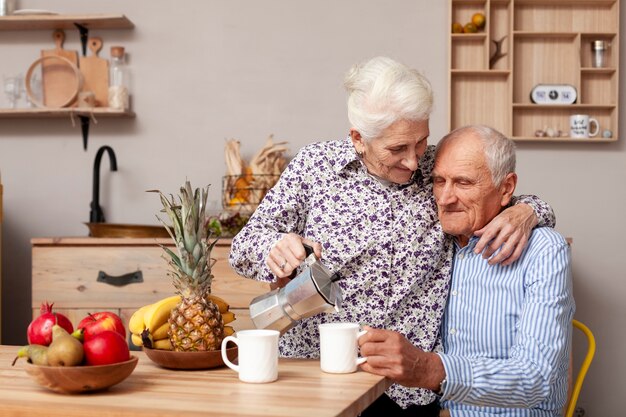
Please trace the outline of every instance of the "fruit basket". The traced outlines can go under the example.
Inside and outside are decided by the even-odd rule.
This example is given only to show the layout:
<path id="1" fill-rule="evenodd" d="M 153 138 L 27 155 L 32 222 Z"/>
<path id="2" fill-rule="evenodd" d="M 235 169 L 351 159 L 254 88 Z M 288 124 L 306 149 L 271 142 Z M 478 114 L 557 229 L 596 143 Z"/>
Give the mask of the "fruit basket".
<path id="1" fill-rule="evenodd" d="M 132 355 L 130 360 L 114 364 L 93 366 L 44 366 L 25 363 L 25 369 L 27 373 L 36 382 L 43 387 L 59 393 L 74 394 L 103 390 L 111 387 L 125 380 L 134 370 L 138 362 L 138 358 Z"/>

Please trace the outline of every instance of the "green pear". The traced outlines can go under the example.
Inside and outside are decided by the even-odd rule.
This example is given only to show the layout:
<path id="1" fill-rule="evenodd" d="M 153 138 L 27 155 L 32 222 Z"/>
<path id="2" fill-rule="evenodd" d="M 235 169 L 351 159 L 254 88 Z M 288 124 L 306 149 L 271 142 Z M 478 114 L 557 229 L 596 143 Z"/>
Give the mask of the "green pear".
<path id="1" fill-rule="evenodd" d="M 48 365 L 47 354 L 48 347 L 41 345 L 33 344 L 24 346 L 18 350 L 18 353 L 12 364 L 13 367 L 19 358 L 27 358 L 28 362 L 38 365 L 46 366 Z"/>
<path id="2" fill-rule="evenodd" d="M 49 347 L 47 353 L 47 357 L 49 365 L 54 366 L 75 366 L 81 364 L 84 354 L 83 347 L 80 341 L 71 335 L 59 325 L 55 324 L 52 328 L 52 342 Z"/>

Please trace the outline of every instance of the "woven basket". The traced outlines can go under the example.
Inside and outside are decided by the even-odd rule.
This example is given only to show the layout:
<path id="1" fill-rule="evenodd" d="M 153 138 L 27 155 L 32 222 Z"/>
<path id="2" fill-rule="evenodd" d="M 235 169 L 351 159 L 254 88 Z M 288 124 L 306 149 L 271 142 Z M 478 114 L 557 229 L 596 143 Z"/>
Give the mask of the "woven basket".
<path id="1" fill-rule="evenodd" d="M 224 176 L 222 179 L 222 205 L 225 210 L 247 213 L 252 213 L 258 206 L 266 194 L 276 183 L 280 176 L 278 175 L 246 175 Z"/>

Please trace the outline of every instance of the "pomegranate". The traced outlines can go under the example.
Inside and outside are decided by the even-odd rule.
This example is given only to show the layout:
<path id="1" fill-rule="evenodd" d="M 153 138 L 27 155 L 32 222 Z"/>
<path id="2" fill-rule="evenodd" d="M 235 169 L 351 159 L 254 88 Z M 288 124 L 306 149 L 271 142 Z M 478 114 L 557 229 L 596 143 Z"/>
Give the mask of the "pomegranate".
<path id="1" fill-rule="evenodd" d="M 70 335 L 73 331 L 73 325 L 67 317 L 59 313 L 52 313 L 52 307 L 54 303 L 50 304 L 43 302 L 40 309 L 41 314 L 29 324 L 27 331 L 28 344 L 35 344 L 49 346 L 52 341 L 52 325 L 57 324 L 66 330 Z"/>

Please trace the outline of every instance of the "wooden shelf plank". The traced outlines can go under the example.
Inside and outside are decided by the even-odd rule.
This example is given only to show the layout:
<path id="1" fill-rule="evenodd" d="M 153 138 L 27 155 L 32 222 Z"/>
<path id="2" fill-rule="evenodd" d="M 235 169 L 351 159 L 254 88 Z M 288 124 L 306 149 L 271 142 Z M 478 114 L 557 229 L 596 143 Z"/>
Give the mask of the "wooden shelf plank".
<path id="1" fill-rule="evenodd" d="M 577 32 L 550 32 L 540 31 L 542 32 L 536 31 L 512 31 L 514 37 L 521 38 L 562 38 L 573 39 L 580 34 Z"/>
<path id="2" fill-rule="evenodd" d="M 53 118 L 68 118 L 74 116 L 90 116 L 92 115 L 96 118 L 133 118 L 137 115 L 131 111 L 123 111 L 106 108 L 83 109 L 73 108 L 63 108 L 59 109 L 45 108 L 19 108 L 17 109 L 0 109 L 0 119 L 20 119 Z"/>
<path id="3" fill-rule="evenodd" d="M 529 103 L 513 103 L 513 109 L 532 109 L 546 111 L 552 109 L 574 109 L 574 111 L 578 111 L 575 109 L 602 109 L 609 110 L 613 109 L 618 105 L 612 104 L 573 104 L 551 105 L 544 105 Z"/>
<path id="4" fill-rule="evenodd" d="M 566 5 L 579 5 L 602 6 L 610 6 L 615 3 L 615 0 L 568 0 Z M 549 5 L 562 6 L 564 2 L 561 0 L 515 0 L 516 6 L 523 5 L 541 5 L 539 6 Z"/>
<path id="5" fill-rule="evenodd" d="M 603 68 L 585 67 L 582 67 L 584 68 L 581 68 L 581 72 L 589 74 L 613 74 L 616 70 L 616 68 L 611 68 L 607 67 Z"/>
<path id="6" fill-rule="evenodd" d="M 491 76 L 507 76 L 512 72 L 509 70 L 473 70 L 455 69 L 450 70 L 452 75 L 462 75 Z"/>
<path id="7" fill-rule="evenodd" d="M 76 29 L 75 24 L 79 24 L 89 29 L 130 29 L 134 28 L 134 24 L 124 15 L 110 14 L 92 14 L 60 15 L 13 15 L 0 17 L 0 30 L 4 31 L 15 30 L 38 30 L 61 29 Z"/>
<path id="8" fill-rule="evenodd" d="M 451 38 L 453 41 L 458 40 L 464 40 L 481 41 L 485 39 L 486 38 L 486 34 L 481 32 L 482 33 L 457 33 L 451 34 Z"/>
<path id="9" fill-rule="evenodd" d="M 585 139 L 566 137 L 556 137 L 552 138 L 548 137 L 511 137 L 510 139 L 517 142 L 551 142 L 584 143 L 610 143 L 617 142 L 618 138 L 591 138 Z"/>

